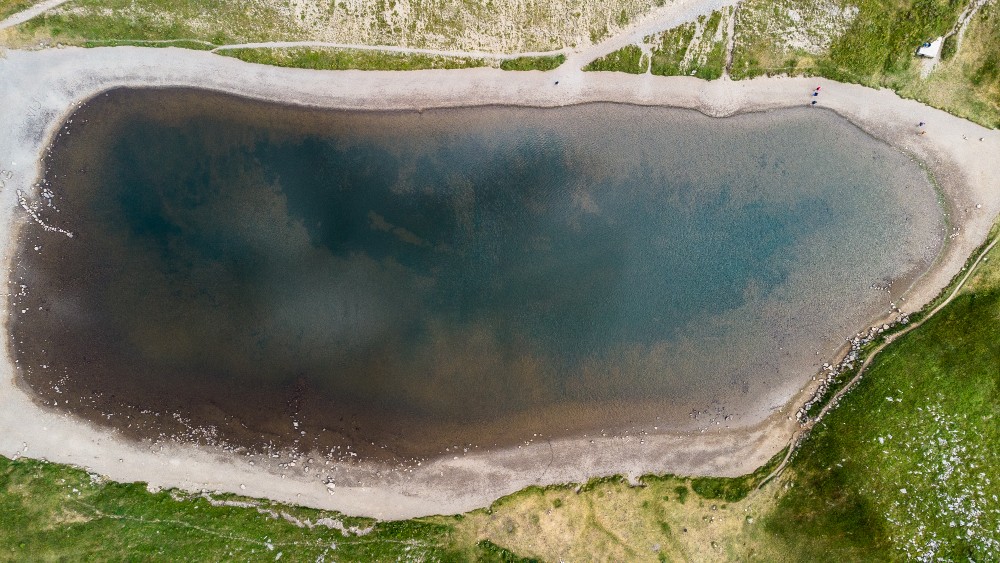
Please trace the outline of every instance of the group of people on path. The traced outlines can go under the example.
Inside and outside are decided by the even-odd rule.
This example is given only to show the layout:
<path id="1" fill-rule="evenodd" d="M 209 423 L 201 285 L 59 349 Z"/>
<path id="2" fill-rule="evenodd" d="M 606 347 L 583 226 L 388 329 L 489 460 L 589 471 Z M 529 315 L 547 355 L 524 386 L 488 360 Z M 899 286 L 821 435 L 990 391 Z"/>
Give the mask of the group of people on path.
<path id="1" fill-rule="evenodd" d="M 811 95 L 813 98 L 817 98 L 822 87 L 818 86 L 816 86 Z M 814 106 L 817 104 L 817 101 L 818 100 L 814 99 L 811 101 L 811 105 Z"/>
<path id="2" fill-rule="evenodd" d="M 821 90 L 821 86 L 816 86 L 811 93 L 812 100 L 810 105 L 813 106 L 817 105 L 817 99 Z M 921 121 L 918 124 L 919 135 L 926 135 L 927 132 L 925 128 L 927 122 Z M 963 140 L 967 140 L 967 136 L 963 134 Z M 978 141 L 984 141 L 984 137 L 980 137 Z"/>

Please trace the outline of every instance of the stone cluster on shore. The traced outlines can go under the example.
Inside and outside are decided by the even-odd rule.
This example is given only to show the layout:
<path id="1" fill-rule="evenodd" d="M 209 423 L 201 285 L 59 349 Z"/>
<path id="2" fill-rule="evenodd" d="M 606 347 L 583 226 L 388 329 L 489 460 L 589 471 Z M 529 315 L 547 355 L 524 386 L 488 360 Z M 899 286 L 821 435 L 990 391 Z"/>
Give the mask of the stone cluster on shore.
<path id="1" fill-rule="evenodd" d="M 870 327 L 868 330 L 859 332 L 848 340 L 850 347 L 848 351 L 837 364 L 823 363 L 821 374 L 822 379 L 813 396 L 796 411 L 796 418 L 800 424 L 804 425 L 810 422 L 811 418 L 809 413 L 813 406 L 820 404 L 825 400 L 832 386 L 841 382 L 840 377 L 854 368 L 860 357 L 863 348 L 880 336 L 899 325 L 906 325 L 909 321 L 909 315 L 894 307 L 893 309 L 897 316 L 892 322 Z"/>

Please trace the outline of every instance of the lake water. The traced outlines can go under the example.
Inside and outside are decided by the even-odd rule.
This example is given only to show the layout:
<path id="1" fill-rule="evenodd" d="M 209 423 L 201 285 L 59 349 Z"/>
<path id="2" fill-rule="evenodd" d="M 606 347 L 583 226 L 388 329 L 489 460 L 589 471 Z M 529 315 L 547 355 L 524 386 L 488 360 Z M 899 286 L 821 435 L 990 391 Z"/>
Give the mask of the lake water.
<path id="1" fill-rule="evenodd" d="M 734 424 L 752 422 L 807 381 L 840 343 L 876 316 L 933 260 L 941 247 L 943 223 L 935 192 L 918 165 L 829 112 L 809 108 L 713 119 L 685 110 L 597 104 L 556 109 L 480 108 L 373 113 L 293 108 L 196 91 L 122 90 L 99 96 L 73 115 L 47 157 L 45 220 L 74 233 L 73 239 L 26 221 L 13 281 L 28 287 L 12 306 L 13 353 L 26 381 L 42 400 L 137 436 L 173 436 L 246 445 L 287 444 L 396 459 L 435 455 L 456 444 L 482 446 L 513 444 L 537 435 L 579 434 L 632 426 L 689 429 L 712 417 Z"/>

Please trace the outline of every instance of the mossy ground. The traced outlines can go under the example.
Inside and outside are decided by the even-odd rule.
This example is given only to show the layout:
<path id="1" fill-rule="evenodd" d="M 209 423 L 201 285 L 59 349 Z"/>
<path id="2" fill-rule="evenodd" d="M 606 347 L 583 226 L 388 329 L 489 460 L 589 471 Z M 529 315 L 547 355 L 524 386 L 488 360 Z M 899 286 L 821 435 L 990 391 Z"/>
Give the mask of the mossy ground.
<path id="1" fill-rule="evenodd" d="M 609 71 L 624 72 L 634 74 L 640 74 L 645 73 L 648 66 L 648 60 L 640 47 L 634 45 L 630 45 L 593 61 L 583 68 L 586 71 Z"/>

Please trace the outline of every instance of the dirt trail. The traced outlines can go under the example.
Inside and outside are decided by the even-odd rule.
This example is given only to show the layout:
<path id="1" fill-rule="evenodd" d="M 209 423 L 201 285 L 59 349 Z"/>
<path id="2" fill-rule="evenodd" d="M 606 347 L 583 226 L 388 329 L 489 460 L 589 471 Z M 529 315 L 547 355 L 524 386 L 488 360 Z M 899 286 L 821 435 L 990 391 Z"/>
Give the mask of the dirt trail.
<path id="1" fill-rule="evenodd" d="M 47 0 L 31 7 L 23 11 L 16 13 L 1 21 L 0 22 L 0 30 L 16 26 L 29 20 L 51 9 L 70 1 L 68 0 Z"/>

